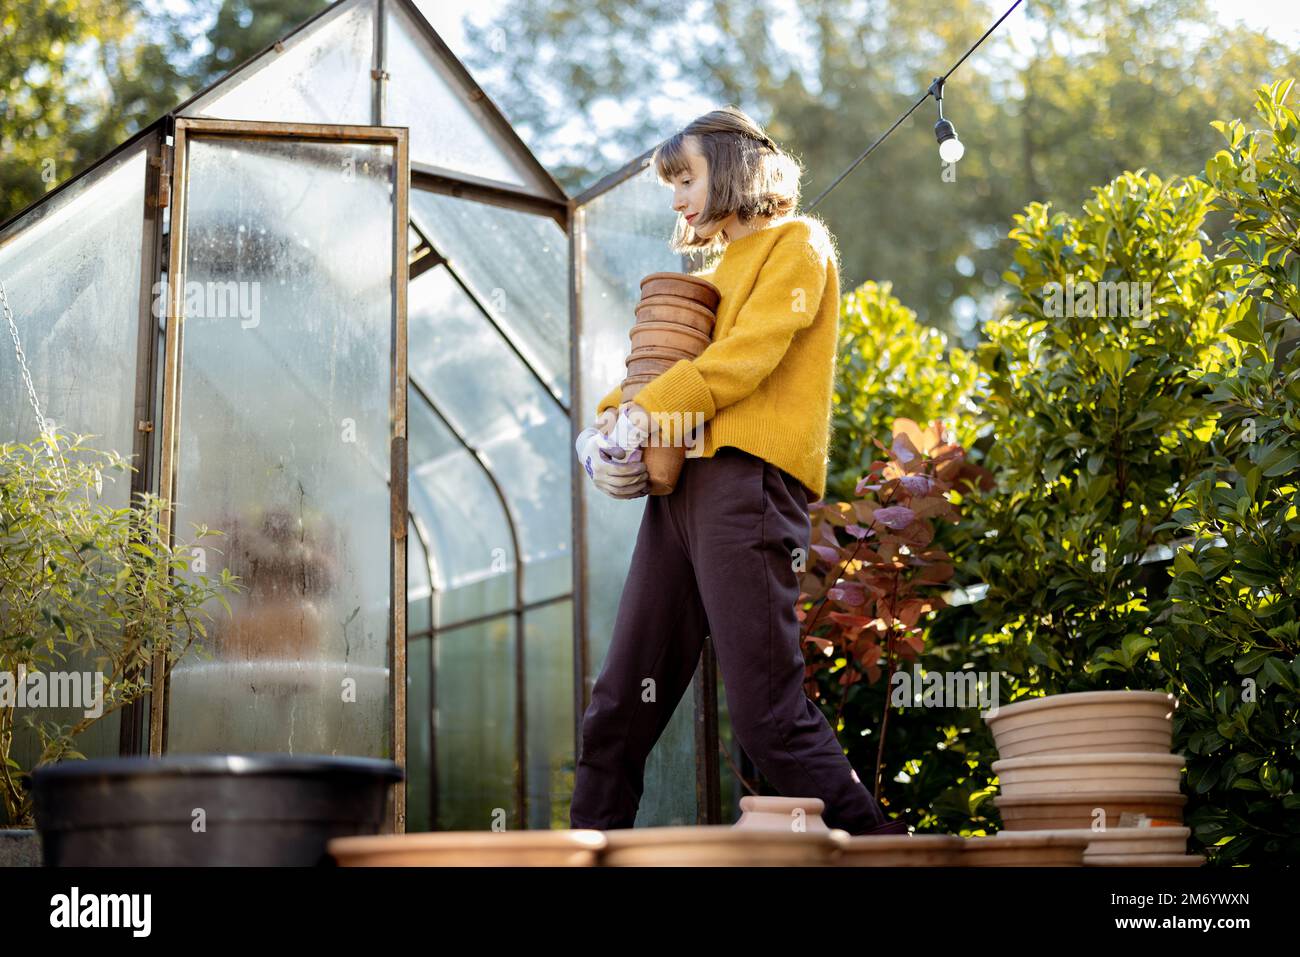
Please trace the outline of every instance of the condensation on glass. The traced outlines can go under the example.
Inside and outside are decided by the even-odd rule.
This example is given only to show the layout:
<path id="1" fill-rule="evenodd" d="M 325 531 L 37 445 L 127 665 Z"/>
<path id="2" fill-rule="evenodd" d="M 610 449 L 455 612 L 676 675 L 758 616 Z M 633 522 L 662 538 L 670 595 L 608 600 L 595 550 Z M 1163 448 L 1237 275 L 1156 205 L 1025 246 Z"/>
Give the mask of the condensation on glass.
<path id="1" fill-rule="evenodd" d="M 394 236 L 394 152 L 393 145 L 207 136 L 192 131 L 189 142 L 175 534 L 179 540 L 199 521 L 225 533 L 206 553 L 207 572 L 228 566 L 247 588 L 232 600 L 233 618 L 216 609 L 207 657 L 187 656 L 172 676 L 167 747 L 172 752 L 261 751 L 392 756 L 388 653 L 391 555 L 389 465 Z"/>
<path id="2" fill-rule="evenodd" d="M 0 237 L 0 272 L 43 416 L 62 432 L 89 435 L 86 445 L 98 450 L 114 450 L 133 463 L 135 385 L 137 368 L 147 155 L 145 146 L 124 151 L 7 227 Z M 39 431 L 7 323 L 0 318 L 0 441 L 32 443 Z M 38 737 L 26 727 L 26 717 L 71 724 L 83 719 L 82 709 L 48 709 L 35 716 L 18 711 L 12 755 L 27 768 L 39 754 Z M 120 712 L 114 711 L 96 722 L 77 738 L 77 748 L 89 757 L 107 757 L 119 754 Z M 131 477 L 127 472 L 106 472 L 101 501 L 109 507 L 122 508 L 130 502 Z M 69 671 L 96 671 L 95 665 L 77 656 L 62 666 Z"/>

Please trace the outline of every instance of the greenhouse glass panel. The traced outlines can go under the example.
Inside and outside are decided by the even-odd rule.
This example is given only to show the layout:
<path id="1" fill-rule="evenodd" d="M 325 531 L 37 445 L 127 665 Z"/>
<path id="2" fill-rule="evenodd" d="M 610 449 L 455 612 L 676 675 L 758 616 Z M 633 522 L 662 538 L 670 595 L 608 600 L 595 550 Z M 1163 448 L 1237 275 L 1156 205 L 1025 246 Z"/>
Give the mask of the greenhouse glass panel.
<path id="1" fill-rule="evenodd" d="M 408 440 L 409 508 L 421 523 L 430 546 L 434 594 L 434 625 L 441 628 L 515 606 L 515 554 L 509 524 L 499 497 L 482 465 L 455 437 L 414 388 L 408 397 Z"/>
<path id="2" fill-rule="evenodd" d="M 531 610 L 525 614 L 526 724 L 528 827 L 536 829 L 568 828 L 570 807 L 574 785 L 573 606 L 567 599 Z"/>
<path id="3" fill-rule="evenodd" d="M 392 144 L 206 135 L 191 129 L 176 162 L 189 176 L 178 185 L 176 220 L 184 223 L 180 403 L 175 491 L 178 540 L 199 521 L 226 533 L 208 562 L 209 573 L 224 563 L 247 587 L 232 599 L 233 620 L 218 610 L 211 631 L 212 660 L 185 659 L 171 678 L 168 751 L 179 752 L 277 751 L 387 756 L 393 749 L 388 639 L 392 585 L 389 481 L 394 297 L 396 147 Z M 339 694 L 344 677 L 357 681 L 354 703 Z"/>
<path id="4" fill-rule="evenodd" d="M 429 629 L 431 624 L 432 591 L 427 557 L 413 521 L 408 521 L 407 556 L 407 610 L 406 625 L 408 635 L 418 634 Z"/>
<path id="5" fill-rule="evenodd" d="M 435 716 L 435 751 L 439 830 L 490 830 L 504 813 L 504 826 L 509 830 L 522 829 L 516 795 L 516 616 L 506 615 L 492 620 L 439 633 L 434 638 Z"/>
<path id="6" fill-rule="evenodd" d="M 476 450 L 503 490 L 517 526 L 524 559 L 524 601 L 531 602 L 570 592 L 572 585 L 570 537 L 572 453 L 568 415 L 526 369 L 444 265 L 419 275 L 409 289 L 409 373 L 468 444 Z M 491 543 L 504 548 L 508 541 Z"/>
<path id="7" fill-rule="evenodd" d="M 596 403 L 625 377 L 630 332 L 643 276 L 656 271 L 683 271 L 682 258 L 667 247 L 674 225 L 670 191 L 658 181 L 652 166 L 579 206 L 575 215 L 580 297 L 578 419 L 584 426 L 593 420 Z M 646 500 L 618 501 L 596 490 L 588 480 L 580 483 L 584 512 L 586 617 L 590 670 L 586 677 L 588 698 L 607 652 Z M 639 826 L 696 823 L 694 692 L 697 675 L 647 762 L 645 796 L 636 821 Z"/>
<path id="8" fill-rule="evenodd" d="M 536 177 L 502 140 L 494 136 L 493 123 L 486 112 L 471 104 L 469 96 L 402 5 L 394 2 L 386 4 L 386 70 L 389 75 L 383 121 L 389 125 L 410 127 L 412 163 L 433 166 L 540 192 Z"/>
<path id="9" fill-rule="evenodd" d="M 571 339 L 569 310 L 568 237 L 553 219 L 422 190 L 411 191 L 411 217 L 517 349 L 562 403 L 570 402 L 569 352 Z"/>
<path id="10" fill-rule="evenodd" d="M 8 227 L 0 237 L 0 274 L 43 415 L 64 431 L 96 435 L 87 444 L 98 449 L 114 449 L 129 460 L 133 453 L 137 340 L 140 332 L 140 299 L 147 153 L 143 145 L 103 165 Z M 6 322 L 0 322 L 0 440 L 29 442 L 37 437 L 38 429 Z M 104 500 L 119 508 L 129 502 L 130 476 L 113 473 L 114 482 L 105 482 Z"/>
<path id="11" fill-rule="evenodd" d="M 426 636 L 407 643 L 407 759 L 405 769 L 406 804 L 407 808 L 406 827 L 408 831 L 431 831 L 431 759 L 432 751 L 431 728 L 431 659 L 432 639 Z"/>
<path id="12" fill-rule="evenodd" d="M 116 451 L 131 462 L 134 449 L 134 413 L 146 183 L 147 147 L 142 144 L 106 162 L 8 226 L 0 236 L 0 276 L 41 411 L 48 423 L 66 433 L 89 434 L 88 447 Z M 39 432 L 7 321 L 0 321 L 0 441 L 32 443 Z M 11 755 L 24 767 L 33 767 L 40 753 L 39 738 L 26 724 L 27 716 L 71 726 L 83 718 L 84 708 L 45 709 L 38 717 L 17 711 Z M 121 712 L 113 711 L 97 721 L 76 738 L 76 748 L 91 759 L 119 754 Z M 101 502 L 115 509 L 130 503 L 131 474 L 111 471 L 105 477 Z M 89 659 L 73 654 L 64 669 L 77 672 L 98 670 Z"/>
<path id="13" fill-rule="evenodd" d="M 371 72 L 373 62 L 374 0 L 357 0 L 340 6 L 285 41 L 282 51 L 270 50 L 224 80 L 185 109 L 179 115 L 228 119 L 364 125 L 372 121 L 373 98 Z"/>

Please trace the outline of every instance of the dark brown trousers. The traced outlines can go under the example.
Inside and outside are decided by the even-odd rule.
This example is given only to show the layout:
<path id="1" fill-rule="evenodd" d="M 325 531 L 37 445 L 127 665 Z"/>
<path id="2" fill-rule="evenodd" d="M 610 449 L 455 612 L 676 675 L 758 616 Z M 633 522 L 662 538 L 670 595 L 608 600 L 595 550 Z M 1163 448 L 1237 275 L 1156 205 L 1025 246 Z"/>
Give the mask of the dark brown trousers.
<path id="1" fill-rule="evenodd" d="M 583 720 L 570 823 L 574 828 L 632 828 L 644 787 L 644 768 L 648 755 L 671 718 L 698 665 L 705 636 L 713 638 L 734 735 L 756 766 L 782 796 L 821 798 L 825 803 L 823 817 L 828 825 L 857 835 L 885 822 L 885 816 L 848 761 L 828 721 L 804 691 L 804 664 L 796 606 L 799 592 L 794 549 L 808 555 L 810 532 L 807 495 L 800 481 L 767 461 L 734 447 L 722 447 L 711 458 L 687 458 L 673 493 L 648 497 L 617 616 L 614 635 Z"/>

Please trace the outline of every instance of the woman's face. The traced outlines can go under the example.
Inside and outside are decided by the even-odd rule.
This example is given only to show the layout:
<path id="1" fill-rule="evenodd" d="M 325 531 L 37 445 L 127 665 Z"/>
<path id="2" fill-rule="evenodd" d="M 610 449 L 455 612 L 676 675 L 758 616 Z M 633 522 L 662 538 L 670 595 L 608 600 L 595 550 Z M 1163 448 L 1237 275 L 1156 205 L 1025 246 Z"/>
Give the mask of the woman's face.
<path id="1" fill-rule="evenodd" d="M 685 153 L 689 166 L 688 170 L 678 175 L 673 183 L 673 209 L 684 217 L 700 237 L 709 238 L 724 224 L 695 225 L 706 204 L 708 195 L 708 166 L 706 157 L 700 152 L 693 136 L 687 136 L 684 141 Z"/>

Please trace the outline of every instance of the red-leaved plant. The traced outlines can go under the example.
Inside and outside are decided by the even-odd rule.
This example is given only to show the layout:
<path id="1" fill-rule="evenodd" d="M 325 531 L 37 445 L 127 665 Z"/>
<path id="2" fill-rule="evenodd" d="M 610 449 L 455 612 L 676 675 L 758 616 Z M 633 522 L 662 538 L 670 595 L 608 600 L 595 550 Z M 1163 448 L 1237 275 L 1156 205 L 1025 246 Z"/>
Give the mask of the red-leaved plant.
<path id="1" fill-rule="evenodd" d="M 900 418 L 894 421 L 892 445 L 887 449 L 877 438 L 872 442 L 889 456 L 874 463 L 856 485 L 854 502 L 815 502 L 810 508 L 812 561 L 802 580 L 797 612 L 802 625 L 802 641 L 816 649 L 807 662 L 806 689 L 814 701 L 819 696 L 815 674 L 842 657 L 846 662 L 837 680 L 844 691 L 865 677 L 874 685 L 884 673 L 888 685 L 900 658 L 913 662 L 924 648 L 923 616 L 945 606 L 940 587 L 954 575 L 951 559 L 942 548 L 933 547 L 935 518 L 956 522 L 960 515 L 947 493 L 969 482 L 987 490 L 993 486 L 991 472 L 965 460 L 965 449 L 952 442 L 940 421 L 923 430 L 912 419 Z M 890 701 L 886 692 L 873 792 L 878 796 Z"/>

